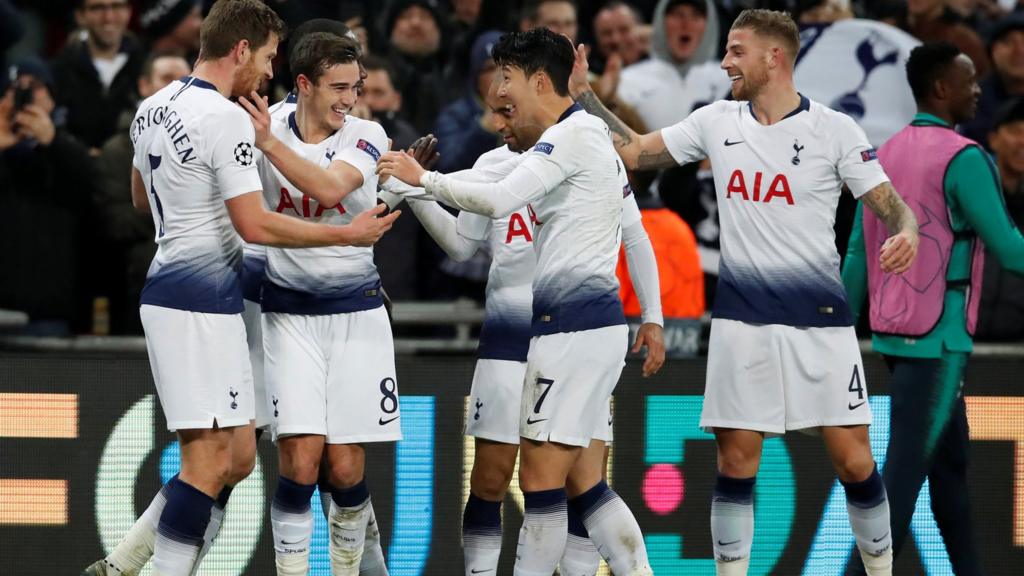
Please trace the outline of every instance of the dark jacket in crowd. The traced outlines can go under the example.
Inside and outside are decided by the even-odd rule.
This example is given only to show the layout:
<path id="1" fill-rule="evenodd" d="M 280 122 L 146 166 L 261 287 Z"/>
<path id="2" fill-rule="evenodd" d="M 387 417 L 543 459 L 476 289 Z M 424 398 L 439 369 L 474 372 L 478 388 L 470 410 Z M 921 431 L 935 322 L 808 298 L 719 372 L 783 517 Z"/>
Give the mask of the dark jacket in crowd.
<path id="1" fill-rule="evenodd" d="M 996 111 L 1002 103 L 1009 101 L 1012 96 L 999 76 L 998 72 L 994 72 L 980 83 L 981 91 L 975 116 L 973 120 L 961 125 L 960 130 L 964 136 L 972 139 L 988 148 L 988 133 L 991 129 Z"/>
<path id="2" fill-rule="evenodd" d="M 77 138 L 89 147 L 100 148 L 117 130 L 120 114 L 126 110 L 134 111 L 136 102 L 136 85 L 145 56 L 136 40 L 126 35 L 120 51 L 128 55 L 128 60 L 116 75 L 109 89 L 105 89 L 93 64 L 86 42 L 78 39 L 72 39 L 57 56 L 52 64 L 56 82 L 55 101 L 68 110 L 67 129 Z"/>
<path id="3" fill-rule="evenodd" d="M 88 203 L 96 176 L 87 148 L 58 126 L 53 142 L 48 146 L 24 142 L 0 153 L 0 202 L 4 207 L 4 225 L 0 227 L 0 268 L 8 272 L 0 284 L 0 307 L 27 312 L 32 321 L 54 321 L 78 332 L 87 331 L 90 306 L 88 293 L 81 289 L 88 272 L 86 249 L 79 240 L 79 233 L 87 224 Z"/>
<path id="4" fill-rule="evenodd" d="M 440 16 L 434 3 L 428 0 L 400 0 L 392 4 L 391 9 L 386 15 L 381 42 L 387 44 L 386 57 L 395 73 L 393 79 L 395 86 L 403 95 L 403 101 L 401 113 L 421 134 L 425 134 L 431 130 L 442 106 L 449 102 L 457 93 L 452 90 L 445 76 L 447 57 L 445 21 Z M 441 45 L 435 54 L 424 57 L 412 57 L 397 50 L 389 41 L 390 32 L 399 14 L 411 5 L 421 6 L 432 14 L 441 34 Z"/>
<path id="5" fill-rule="evenodd" d="M 122 112 L 118 132 L 103 146 L 97 159 L 98 183 L 92 201 L 104 239 L 112 248 L 112 257 L 118 258 L 116 285 L 111 292 L 111 331 L 117 334 L 142 334 L 142 328 L 138 312 L 139 302 L 148 269 L 156 252 L 155 229 L 151 215 L 138 213 L 132 205 L 130 172 L 132 167 L 133 147 L 129 135 L 129 130 L 134 114 L 131 110 Z"/>
<path id="6" fill-rule="evenodd" d="M 490 58 L 490 51 L 503 33 L 491 31 L 480 35 L 474 43 L 471 54 L 469 73 L 465 82 L 465 91 L 463 97 L 445 107 L 438 116 L 434 132 L 438 139 L 438 151 L 440 155 L 436 168 L 439 172 L 446 173 L 471 168 L 478 157 L 484 153 L 495 148 L 500 140 L 497 133 L 486 130 L 480 123 L 485 111 L 478 90 L 478 77 L 485 64 Z"/>

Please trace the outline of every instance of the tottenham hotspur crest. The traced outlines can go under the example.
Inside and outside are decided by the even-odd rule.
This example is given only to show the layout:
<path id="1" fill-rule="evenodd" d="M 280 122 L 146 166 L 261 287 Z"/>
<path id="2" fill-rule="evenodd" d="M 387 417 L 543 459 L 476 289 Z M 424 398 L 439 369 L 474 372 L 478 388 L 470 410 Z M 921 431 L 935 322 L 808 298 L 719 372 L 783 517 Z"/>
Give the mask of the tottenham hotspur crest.
<path id="1" fill-rule="evenodd" d="M 800 164 L 800 160 L 799 156 L 800 152 L 805 148 L 799 144 L 798 140 L 794 139 L 793 149 L 795 150 L 795 154 L 791 161 L 794 166 L 798 166 Z"/>
<path id="2" fill-rule="evenodd" d="M 248 166 L 252 164 L 253 160 L 253 154 L 252 145 L 247 142 L 241 142 L 234 148 L 234 157 L 237 163 L 242 166 Z"/>

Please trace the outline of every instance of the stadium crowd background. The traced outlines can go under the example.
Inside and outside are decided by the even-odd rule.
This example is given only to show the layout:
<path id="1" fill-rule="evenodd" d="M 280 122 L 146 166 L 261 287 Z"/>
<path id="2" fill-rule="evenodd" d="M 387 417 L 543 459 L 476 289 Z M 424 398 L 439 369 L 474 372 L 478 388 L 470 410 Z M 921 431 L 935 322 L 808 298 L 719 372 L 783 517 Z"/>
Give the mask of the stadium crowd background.
<path id="1" fill-rule="evenodd" d="M 949 40 L 974 59 L 983 89 L 976 120 L 960 130 L 988 147 L 1000 169 L 1006 202 L 1015 221 L 1024 221 L 1024 0 L 693 0 L 571 1 L 475 0 L 268 0 L 291 28 L 313 18 L 335 18 L 351 26 L 365 47 L 368 78 L 353 115 L 378 120 L 398 147 L 406 147 L 418 136 L 431 132 L 440 137 L 440 172 L 469 168 L 479 155 L 501 143 L 479 99 L 495 70 L 488 51 L 501 32 L 544 25 L 590 47 L 591 68 L 599 97 L 639 132 L 658 129 L 683 119 L 695 107 L 727 95 L 729 81 L 717 67 L 731 20 L 745 7 L 788 9 L 804 27 L 852 18 L 875 19 L 899 28 L 922 41 Z M 141 334 L 137 302 L 155 246 L 152 219 L 132 210 L 129 188 L 130 144 L 127 128 L 139 100 L 188 70 L 197 55 L 200 24 L 212 0 L 0 0 L 0 47 L 6 72 L 0 76 L 0 202 L 5 209 L 0 234 L 0 308 L 26 312 L 32 321 L 17 331 L 28 335 Z M 696 167 L 631 175 L 661 269 L 666 317 L 698 318 L 713 303 L 717 221 L 709 170 Z M 448 300 L 464 297 L 482 301 L 489 261 L 484 252 L 461 264 L 446 258 L 409 212 L 375 248 L 383 284 L 393 300 Z M 995 258 L 987 258 L 978 340 L 1024 340 L 1024 281 L 1001 271 Z M 267 94 L 276 102 L 291 90 L 283 43 Z M 840 254 L 844 252 L 855 205 L 847 196 L 835 223 Z M 630 287 L 622 288 L 630 314 Z"/>

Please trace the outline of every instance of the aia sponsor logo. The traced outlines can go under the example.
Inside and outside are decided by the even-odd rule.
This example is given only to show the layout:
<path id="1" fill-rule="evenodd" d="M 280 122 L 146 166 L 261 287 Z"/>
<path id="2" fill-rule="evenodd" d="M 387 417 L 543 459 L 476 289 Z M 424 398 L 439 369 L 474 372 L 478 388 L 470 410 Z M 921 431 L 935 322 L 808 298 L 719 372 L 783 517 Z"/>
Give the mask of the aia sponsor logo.
<path id="1" fill-rule="evenodd" d="M 731 199 L 735 196 L 743 200 L 757 202 L 768 203 L 774 201 L 785 201 L 789 206 L 794 204 L 790 186 L 785 174 L 778 174 L 773 177 L 768 185 L 764 186 L 767 176 L 759 170 L 753 174 L 752 186 L 748 187 L 747 178 L 742 171 L 736 169 L 730 176 L 726 192 L 726 198 Z"/>

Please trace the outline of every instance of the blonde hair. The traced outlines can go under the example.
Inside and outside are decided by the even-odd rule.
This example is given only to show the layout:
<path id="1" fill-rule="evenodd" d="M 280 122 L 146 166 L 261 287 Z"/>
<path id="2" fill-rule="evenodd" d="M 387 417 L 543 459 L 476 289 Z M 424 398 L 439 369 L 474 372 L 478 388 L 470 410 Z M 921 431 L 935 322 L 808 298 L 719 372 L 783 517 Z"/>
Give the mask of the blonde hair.
<path id="1" fill-rule="evenodd" d="M 762 9 L 746 9 L 739 14 L 732 24 L 731 29 L 739 29 L 743 28 L 752 30 L 759 36 L 772 38 L 781 42 L 789 58 L 790 63 L 794 63 L 800 49 L 800 41 L 798 27 L 788 12 L 784 12 Z"/>

